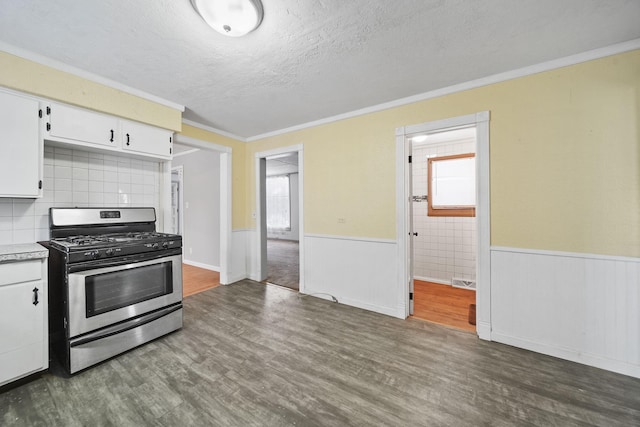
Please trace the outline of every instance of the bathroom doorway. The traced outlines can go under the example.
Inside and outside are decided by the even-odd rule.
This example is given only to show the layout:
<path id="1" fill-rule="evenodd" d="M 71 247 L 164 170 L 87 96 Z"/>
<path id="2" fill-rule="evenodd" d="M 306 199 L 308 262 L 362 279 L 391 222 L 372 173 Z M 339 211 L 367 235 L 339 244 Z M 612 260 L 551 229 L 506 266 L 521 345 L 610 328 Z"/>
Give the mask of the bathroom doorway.
<path id="1" fill-rule="evenodd" d="M 414 290 L 413 297 L 414 306 L 413 317 L 469 331 L 475 332 L 476 276 L 477 230 L 475 214 L 476 194 L 475 174 L 476 128 L 472 126 L 464 128 L 411 136 L 412 174 L 412 191 L 411 204 L 413 231 L 412 245 Z"/>

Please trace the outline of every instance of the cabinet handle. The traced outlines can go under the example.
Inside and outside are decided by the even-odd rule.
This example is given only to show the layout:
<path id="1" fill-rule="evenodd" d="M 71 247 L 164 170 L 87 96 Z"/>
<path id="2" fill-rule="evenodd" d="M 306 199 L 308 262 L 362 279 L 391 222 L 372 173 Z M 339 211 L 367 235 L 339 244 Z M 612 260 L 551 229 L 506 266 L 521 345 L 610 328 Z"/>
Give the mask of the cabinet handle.
<path id="1" fill-rule="evenodd" d="M 130 144 L 130 136 L 127 132 L 126 137 L 127 138 L 126 145 L 129 146 Z"/>
<path id="2" fill-rule="evenodd" d="M 114 131 L 112 128 L 110 131 L 111 133 L 110 142 L 114 142 Z"/>
<path id="3" fill-rule="evenodd" d="M 39 289 L 36 287 L 34 287 L 33 292 L 33 306 L 38 305 L 39 302 L 38 297 L 38 293 Z"/>

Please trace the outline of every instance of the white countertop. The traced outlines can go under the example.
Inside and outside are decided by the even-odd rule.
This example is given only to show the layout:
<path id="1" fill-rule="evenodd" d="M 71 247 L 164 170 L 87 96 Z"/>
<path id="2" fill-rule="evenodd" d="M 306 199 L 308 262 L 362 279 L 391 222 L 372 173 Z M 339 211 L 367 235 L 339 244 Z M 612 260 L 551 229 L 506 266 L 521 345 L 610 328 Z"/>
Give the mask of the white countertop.
<path id="1" fill-rule="evenodd" d="M 34 259 L 38 259 L 47 258 L 49 253 L 47 249 L 36 243 L 30 243 L 26 244 L 20 244 L 0 245 L 0 263 Z"/>

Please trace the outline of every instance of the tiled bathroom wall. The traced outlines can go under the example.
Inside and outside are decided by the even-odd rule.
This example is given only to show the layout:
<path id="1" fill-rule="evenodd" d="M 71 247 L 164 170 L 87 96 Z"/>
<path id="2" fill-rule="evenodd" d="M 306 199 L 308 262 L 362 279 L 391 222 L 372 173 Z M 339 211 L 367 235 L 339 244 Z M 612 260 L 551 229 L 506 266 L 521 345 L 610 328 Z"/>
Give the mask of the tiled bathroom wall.
<path id="1" fill-rule="evenodd" d="M 414 239 L 414 278 L 421 280 L 450 284 L 453 278 L 476 281 L 476 217 L 433 217 L 427 216 L 427 202 L 413 202 L 413 219 L 414 231 L 419 233 Z M 413 147 L 413 196 L 427 195 L 428 182 L 427 161 L 428 157 L 432 157 L 475 152 L 475 140 L 463 140 L 437 144 L 419 145 Z"/>
<path id="2" fill-rule="evenodd" d="M 152 206 L 159 210 L 160 182 L 161 162 L 142 160 L 127 157 L 45 145 L 44 152 L 43 197 L 39 199 L 22 199 L 0 198 L 0 244 L 27 243 L 49 239 L 49 207 L 131 207 Z"/>

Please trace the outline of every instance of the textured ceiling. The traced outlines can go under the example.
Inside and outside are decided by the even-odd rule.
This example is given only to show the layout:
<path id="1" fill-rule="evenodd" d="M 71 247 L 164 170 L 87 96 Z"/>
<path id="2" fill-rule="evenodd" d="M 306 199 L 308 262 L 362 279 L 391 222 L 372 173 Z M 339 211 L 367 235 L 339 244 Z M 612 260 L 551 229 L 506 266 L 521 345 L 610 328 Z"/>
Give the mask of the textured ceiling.
<path id="1" fill-rule="evenodd" d="M 184 118 L 243 137 L 255 136 L 511 70 L 626 41 L 640 38 L 640 0 L 313 0 L 263 0 L 265 15 L 261 27 L 243 38 L 227 38 L 210 29 L 196 13 L 188 0 L 0 0 L 0 41 L 186 106 Z"/>

